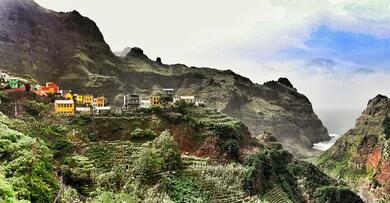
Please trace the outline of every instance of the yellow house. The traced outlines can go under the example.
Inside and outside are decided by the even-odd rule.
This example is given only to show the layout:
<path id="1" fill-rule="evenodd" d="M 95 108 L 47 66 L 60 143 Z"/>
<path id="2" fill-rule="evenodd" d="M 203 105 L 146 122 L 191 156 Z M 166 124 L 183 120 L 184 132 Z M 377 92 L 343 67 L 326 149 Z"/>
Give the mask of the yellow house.
<path id="1" fill-rule="evenodd" d="M 68 100 L 73 100 L 73 95 L 71 93 L 67 93 L 65 96 L 65 99 Z"/>
<path id="2" fill-rule="evenodd" d="M 160 98 L 159 96 L 152 96 L 151 95 L 150 100 L 151 105 L 158 106 L 160 106 L 161 105 Z"/>
<path id="3" fill-rule="evenodd" d="M 77 95 L 76 100 L 77 104 L 83 104 L 83 96 L 81 95 Z"/>
<path id="4" fill-rule="evenodd" d="M 72 100 L 55 100 L 55 113 L 60 115 L 67 116 L 74 116 L 75 114 L 74 101 Z"/>
<path id="5" fill-rule="evenodd" d="M 91 95 L 85 95 L 83 98 L 83 104 L 86 106 L 91 106 L 91 105 L 93 101 L 93 96 Z"/>

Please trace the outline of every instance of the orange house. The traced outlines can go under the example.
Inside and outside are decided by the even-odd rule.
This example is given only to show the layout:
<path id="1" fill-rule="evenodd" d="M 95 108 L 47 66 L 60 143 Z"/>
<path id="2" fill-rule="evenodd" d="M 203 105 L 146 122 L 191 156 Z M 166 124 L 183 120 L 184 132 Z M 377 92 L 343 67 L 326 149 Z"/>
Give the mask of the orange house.
<path id="1" fill-rule="evenodd" d="M 94 98 L 94 105 L 98 107 L 102 107 L 105 106 L 105 97 L 101 96 L 101 97 Z"/>
<path id="2" fill-rule="evenodd" d="M 58 93 L 59 89 L 59 86 L 53 82 L 47 82 L 45 87 L 41 87 L 40 91 L 44 92 L 48 94 L 51 94 Z"/>

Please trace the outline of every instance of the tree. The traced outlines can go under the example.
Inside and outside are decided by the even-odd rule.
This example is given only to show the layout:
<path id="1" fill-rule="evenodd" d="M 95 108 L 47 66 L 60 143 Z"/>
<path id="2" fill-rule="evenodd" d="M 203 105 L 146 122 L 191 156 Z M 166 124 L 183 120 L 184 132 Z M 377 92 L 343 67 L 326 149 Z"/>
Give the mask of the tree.
<path id="1" fill-rule="evenodd" d="M 384 134 L 386 135 L 386 139 L 388 139 L 390 136 L 390 117 L 388 116 L 387 115 L 383 122 Z"/>
<path id="2" fill-rule="evenodd" d="M 171 102 L 173 102 L 173 98 L 172 97 L 167 95 L 164 95 L 160 97 L 160 101 L 162 104 L 164 109 L 165 108 L 166 108 L 167 105 Z"/>
<path id="3" fill-rule="evenodd" d="M 165 171 L 172 170 L 180 169 L 182 165 L 181 160 L 180 153 L 177 144 L 175 140 L 168 131 L 164 131 L 154 140 L 149 143 L 149 147 L 144 148 L 141 150 L 138 158 L 135 162 L 135 166 L 133 170 L 134 174 L 139 176 L 143 179 L 146 180 L 161 172 Z"/>

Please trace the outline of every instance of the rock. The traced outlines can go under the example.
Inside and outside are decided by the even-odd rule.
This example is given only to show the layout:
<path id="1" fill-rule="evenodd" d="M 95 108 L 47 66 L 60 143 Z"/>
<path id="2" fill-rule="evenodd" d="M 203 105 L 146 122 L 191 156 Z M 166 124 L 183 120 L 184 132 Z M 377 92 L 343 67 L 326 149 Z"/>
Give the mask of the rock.
<path id="1" fill-rule="evenodd" d="M 279 77 L 278 82 L 288 87 L 293 88 L 294 88 L 291 82 L 286 78 L 280 78 Z"/>
<path id="2" fill-rule="evenodd" d="M 132 47 L 134 48 L 131 48 L 130 52 L 125 56 L 127 57 L 142 58 L 147 58 L 147 57 L 144 53 L 142 49 L 137 47 Z"/>
<path id="3" fill-rule="evenodd" d="M 163 64 L 161 58 L 159 57 L 156 58 L 156 63 L 162 65 Z"/>

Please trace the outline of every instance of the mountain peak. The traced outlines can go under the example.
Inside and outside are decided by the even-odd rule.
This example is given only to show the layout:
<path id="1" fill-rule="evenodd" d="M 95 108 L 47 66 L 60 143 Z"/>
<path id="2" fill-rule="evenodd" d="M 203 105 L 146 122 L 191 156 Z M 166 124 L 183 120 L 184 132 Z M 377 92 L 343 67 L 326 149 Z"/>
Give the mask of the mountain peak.
<path id="1" fill-rule="evenodd" d="M 127 53 L 126 57 L 130 57 L 139 58 L 143 59 L 148 58 L 144 53 L 142 49 L 137 47 L 133 47 L 129 52 L 130 53 Z"/>
<path id="2" fill-rule="evenodd" d="M 278 82 L 288 87 L 293 88 L 295 87 L 292 85 L 292 83 L 286 78 L 282 77 L 278 79 Z"/>

